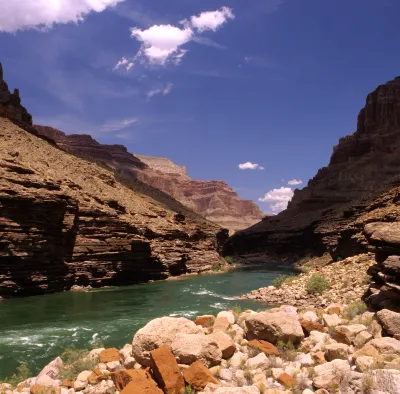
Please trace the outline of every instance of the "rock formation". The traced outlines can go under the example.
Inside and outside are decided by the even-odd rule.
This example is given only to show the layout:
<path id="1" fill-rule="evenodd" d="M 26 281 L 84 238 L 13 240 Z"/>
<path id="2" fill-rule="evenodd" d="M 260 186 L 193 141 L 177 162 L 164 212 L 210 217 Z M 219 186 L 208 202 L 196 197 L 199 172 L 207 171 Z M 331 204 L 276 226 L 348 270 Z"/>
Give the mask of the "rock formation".
<path id="1" fill-rule="evenodd" d="M 25 107 L 21 106 L 21 100 L 19 94 L 19 90 L 15 89 L 13 93 L 10 92 L 8 86 L 3 78 L 3 70 L 1 62 L 0 64 L 0 117 L 5 117 L 11 119 L 15 123 L 24 128 L 33 131 L 32 120 L 32 116 L 28 112 Z"/>
<path id="2" fill-rule="evenodd" d="M 223 181 L 207 181 L 194 180 L 187 176 L 185 167 L 174 165 L 169 159 L 130 154 L 124 146 L 118 145 L 108 145 L 100 144 L 88 135 L 68 135 L 51 127 L 35 126 L 41 135 L 54 140 L 60 148 L 77 156 L 101 163 L 112 169 L 118 179 L 130 185 L 139 181 L 151 189 L 151 194 L 156 194 L 154 188 L 177 200 L 188 209 L 195 212 L 209 220 L 231 230 L 231 232 L 248 227 L 261 220 L 265 216 L 254 202 L 240 199 L 236 192 Z"/>
<path id="3" fill-rule="evenodd" d="M 393 200 L 386 201 L 384 196 L 393 194 L 392 188 L 400 184 L 398 174 L 400 167 L 400 77 L 396 79 L 380 86 L 368 96 L 365 107 L 361 111 L 358 118 L 357 131 L 349 136 L 342 138 L 334 149 L 329 165 L 321 169 L 303 190 L 296 190 L 293 198 L 287 210 L 274 217 L 267 217 L 261 222 L 234 235 L 226 246 L 225 254 L 259 254 L 264 259 L 284 260 L 294 262 L 300 257 L 308 255 L 321 255 L 328 251 L 334 260 L 366 252 L 368 248 L 368 241 L 363 231 L 365 221 L 374 221 L 374 216 L 382 216 L 378 206 L 384 199 L 387 206 L 384 221 L 397 221 L 397 214 L 390 216 L 390 206 L 397 204 L 396 195 Z M 378 207 L 373 204 L 377 198 Z"/>
<path id="4" fill-rule="evenodd" d="M 100 286 L 136 283 L 210 269 L 212 264 L 221 260 L 217 252 L 219 241 L 224 241 L 224 234 L 217 225 L 208 222 L 175 202 L 176 207 L 183 210 L 173 210 L 167 199 L 162 203 L 123 185 L 117 181 L 112 172 L 97 165 L 75 157 L 30 134 L 7 119 L 0 119 L 0 296 L 28 295 L 68 289 L 73 285 Z"/>

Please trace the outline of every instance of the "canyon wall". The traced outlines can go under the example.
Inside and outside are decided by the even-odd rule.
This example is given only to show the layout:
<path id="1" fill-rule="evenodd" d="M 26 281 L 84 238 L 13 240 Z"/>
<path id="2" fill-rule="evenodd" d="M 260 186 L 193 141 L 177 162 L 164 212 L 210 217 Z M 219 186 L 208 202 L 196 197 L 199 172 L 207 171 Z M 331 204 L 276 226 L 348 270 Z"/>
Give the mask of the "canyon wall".
<path id="1" fill-rule="evenodd" d="M 194 180 L 187 176 L 186 167 L 177 165 L 166 158 L 130 154 L 124 146 L 100 144 L 89 135 L 79 134 L 68 135 L 51 127 L 41 126 L 34 126 L 41 135 L 53 140 L 62 149 L 77 156 L 102 164 L 113 171 L 119 180 L 130 187 L 140 184 L 142 193 L 144 187 L 150 188 L 152 196 L 162 193 L 164 197 L 169 196 L 171 200 L 175 200 L 182 204 L 187 211 L 192 211 L 210 221 L 230 230 L 231 233 L 238 230 L 246 228 L 258 222 L 265 216 L 253 201 L 242 200 L 232 188 L 222 181 L 208 181 Z"/>
<path id="2" fill-rule="evenodd" d="M 69 289 L 74 285 L 90 285 L 94 287 L 137 283 L 190 273 L 196 273 L 210 270 L 213 264 L 224 263 L 218 253 L 227 237 L 227 231 L 191 211 L 168 195 L 137 180 L 123 177 L 125 168 L 146 167 L 144 163 L 127 153 L 125 148 L 120 146 L 107 147 L 109 166 L 116 162 L 121 173 L 115 174 L 112 168 L 104 164 L 104 149 L 89 137 L 72 137 L 77 155 L 82 154 L 82 144 L 91 151 L 94 163 L 74 156 L 64 151 L 65 147 L 56 145 L 53 140 L 54 136 L 40 136 L 32 126 L 32 117 L 21 104 L 18 93 L 11 94 L 5 82 L 0 79 L 0 297 L 25 296 Z"/>
<path id="3" fill-rule="evenodd" d="M 356 132 L 341 139 L 334 149 L 329 165 L 319 170 L 317 174 L 304 189 L 296 191 L 288 209 L 276 216 L 266 218 L 261 222 L 234 235 L 226 245 L 225 254 L 260 255 L 264 258 L 294 262 L 307 255 L 320 255 L 328 251 L 334 260 L 367 251 L 370 246 L 363 230 L 365 213 L 370 212 L 369 221 L 373 221 L 378 212 L 374 207 L 374 199 L 384 199 L 393 187 L 400 184 L 398 175 L 400 168 L 400 77 L 380 86 L 367 97 L 366 104 L 359 114 Z M 397 216 L 392 219 L 389 214 L 385 220 L 397 220 Z"/>

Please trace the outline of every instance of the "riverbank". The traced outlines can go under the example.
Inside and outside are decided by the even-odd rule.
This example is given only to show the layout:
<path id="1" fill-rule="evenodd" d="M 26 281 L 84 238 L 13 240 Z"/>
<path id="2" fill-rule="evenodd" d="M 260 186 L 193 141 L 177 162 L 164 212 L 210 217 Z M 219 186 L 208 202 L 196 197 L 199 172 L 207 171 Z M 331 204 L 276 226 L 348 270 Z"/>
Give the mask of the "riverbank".
<path id="1" fill-rule="evenodd" d="M 0 392 L 7 394 L 17 394 L 24 392 L 34 394 L 72 394 L 80 392 L 84 394 L 160 394 L 164 393 L 207 394 L 323 394 L 346 393 L 397 394 L 400 390 L 400 314 L 386 310 L 377 313 L 367 312 L 364 304 L 359 301 L 349 305 L 333 304 L 323 309 L 310 307 L 304 308 L 284 306 L 259 312 L 238 309 L 222 311 L 215 315 L 198 316 L 194 322 L 183 317 L 163 317 L 152 320 L 135 334 L 132 341 L 120 349 L 99 347 L 89 352 L 71 350 L 56 358 L 35 377 L 28 377 L 23 369 L 13 379 L 14 388 L 10 383 L 3 383 L 0 387 Z"/>
<path id="2" fill-rule="evenodd" d="M 312 306 L 321 307 L 325 307 L 331 303 L 336 302 L 344 304 L 348 304 L 356 300 L 360 300 L 367 291 L 370 283 L 370 277 L 367 272 L 370 267 L 375 264 L 375 258 L 373 254 L 364 254 L 347 258 L 341 261 L 333 262 L 329 258 L 311 260 L 299 268 L 305 271 L 296 275 L 289 275 L 278 277 L 271 285 L 254 290 L 242 296 L 242 299 L 246 299 L 258 301 L 269 305 L 286 304 L 301 307 Z M 313 280 L 316 284 L 317 288 L 312 287 Z"/>

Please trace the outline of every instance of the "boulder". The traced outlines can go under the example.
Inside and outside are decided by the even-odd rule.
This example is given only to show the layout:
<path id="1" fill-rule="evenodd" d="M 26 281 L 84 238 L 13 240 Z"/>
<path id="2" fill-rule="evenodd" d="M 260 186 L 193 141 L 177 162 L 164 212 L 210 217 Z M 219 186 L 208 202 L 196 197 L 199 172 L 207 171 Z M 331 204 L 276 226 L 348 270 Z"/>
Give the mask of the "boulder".
<path id="1" fill-rule="evenodd" d="M 53 379 L 58 379 L 59 371 L 60 368 L 63 364 L 63 360 L 59 357 L 55 359 L 46 366 L 41 371 L 37 376 L 38 377 L 44 376 L 48 376 Z"/>
<path id="2" fill-rule="evenodd" d="M 218 365 L 221 361 L 222 357 L 222 353 L 218 346 L 217 342 L 209 336 L 205 336 L 204 334 L 177 334 L 171 345 L 171 349 L 178 362 L 182 364 L 190 365 L 198 360 L 202 361 L 207 367 Z"/>
<path id="3" fill-rule="evenodd" d="M 357 335 L 354 340 L 354 344 L 357 348 L 361 348 L 363 346 L 369 341 L 373 339 L 373 336 L 367 331 L 363 331 L 358 334 Z"/>
<path id="4" fill-rule="evenodd" d="M 331 304 L 326 308 L 326 312 L 331 315 L 333 314 L 340 315 L 343 309 L 343 306 L 340 304 Z"/>
<path id="5" fill-rule="evenodd" d="M 131 372 L 131 381 L 122 389 L 121 394 L 163 394 L 163 391 L 158 387 L 156 383 L 148 372 L 144 370 L 135 370 Z"/>
<path id="6" fill-rule="evenodd" d="M 348 360 L 349 347 L 348 345 L 340 343 L 333 343 L 335 344 L 330 344 L 325 346 L 325 357 L 327 361 L 332 361 L 336 359 Z"/>
<path id="7" fill-rule="evenodd" d="M 296 384 L 296 380 L 293 377 L 286 373 L 282 373 L 282 374 L 278 376 L 277 381 L 285 387 L 288 388 L 292 387 Z"/>
<path id="8" fill-rule="evenodd" d="M 214 340 L 217 344 L 222 353 L 222 357 L 223 359 L 227 359 L 231 357 L 234 353 L 236 351 L 236 347 L 234 342 L 230 336 L 224 332 L 222 331 L 216 331 L 209 335 L 208 338 Z"/>
<path id="9" fill-rule="evenodd" d="M 137 378 L 137 374 L 136 371 L 138 370 L 131 369 L 129 370 L 124 370 L 111 373 L 111 378 L 114 384 L 118 391 L 120 391 L 128 385 L 135 378 Z"/>
<path id="10" fill-rule="evenodd" d="M 130 369 L 134 368 L 136 361 L 134 357 L 132 355 L 132 345 L 128 344 L 127 344 L 119 351 L 122 364 L 123 365 L 125 369 Z"/>
<path id="11" fill-rule="evenodd" d="M 400 393 L 400 371 L 398 370 L 379 369 L 377 370 L 371 371 L 371 375 L 372 375 L 375 387 L 377 387 L 380 393 Z"/>
<path id="12" fill-rule="evenodd" d="M 279 356 L 280 354 L 279 350 L 271 343 L 263 340 L 252 339 L 254 340 L 249 341 L 248 344 L 249 347 L 257 348 L 258 349 L 268 356 L 269 355 L 274 355 Z"/>
<path id="13" fill-rule="evenodd" d="M 269 368 L 270 364 L 270 362 L 266 355 L 263 353 L 261 353 L 256 356 L 248 359 L 245 364 L 247 368 L 254 369 L 260 368 L 261 369 L 265 369 Z"/>
<path id="14" fill-rule="evenodd" d="M 328 327 L 335 327 L 342 323 L 342 319 L 336 314 L 323 314 L 323 318 L 324 324 Z"/>
<path id="15" fill-rule="evenodd" d="M 391 311 L 387 309 L 383 309 L 377 313 L 377 316 L 379 320 L 383 327 L 389 335 L 393 336 L 398 335 L 400 335 L 400 313 L 398 313 Z"/>
<path id="16" fill-rule="evenodd" d="M 240 352 L 236 352 L 232 357 L 230 361 L 231 361 L 231 366 L 235 368 L 237 368 L 244 362 L 248 359 L 248 358 L 247 354 Z"/>
<path id="17" fill-rule="evenodd" d="M 198 391 L 203 390 L 209 382 L 210 383 L 219 384 L 219 382 L 204 365 L 201 361 L 195 361 L 189 368 L 184 371 L 184 378 L 186 382 L 192 386 L 192 388 Z"/>
<path id="18" fill-rule="evenodd" d="M 334 385 L 338 385 L 346 374 L 350 374 L 351 370 L 350 365 L 347 360 L 334 360 L 334 361 L 319 365 L 314 368 L 315 374 L 313 381 L 315 387 L 320 388 L 328 389 Z"/>
<path id="19" fill-rule="evenodd" d="M 163 317 L 152 320 L 144 327 L 139 330 L 134 336 L 132 346 L 132 354 L 136 361 L 145 366 L 150 366 L 150 352 L 155 349 L 163 345 L 171 345 L 177 334 L 200 334 L 204 336 L 201 326 L 197 326 L 194 322 L 185 318 Z"/>
<path id="20" fill-rule="evenodd" d="M 186 387 L 177 362 L 169 347 L 165 345 L 151 352 L 151 358 L 150 367 L 155 380 L 163 391 L 167 394 L 171 394 L 178 393 Z"/>
<path id="21" fill-rule="evenodd" d="M 213 327 L 213 331 L 219 331 L 217 330 L 223 331 L 227 331 L 231 325 L 229 321 L 226 317 L 217 317 L 214 322 Z"/>
<path id="22" fill-rule="evenodd" d="M 260 392 L 258 388 L 254 386 L 246 386 L 242 387 L 219 387 L 212 393 L 215 394 L 260 394 Z"/>
<path id="23" fill-rule="evenodd" d="M 107 348 L 109 349 L 105 349 L 100 353 L 99 354 L 99 362 L 107 364 L 107 363 L 117 361 L 119 362 L 120 361 L 120 357 L 119 350 L 115 348 Z"/>
<path id="24" fill-rule="evenodd" d="M 364 373 L 364 372 L 368 372 L 371 368 L 371 367 L 374 362 L 374 358 L 369 356 L 361 356 L 357 358 L 356 359 L 355 363 L 357 370 L 358 371 Z"/>
<path id="25" fill-rule="evenodd" d="M 334 339 L 338 341 L 339 342 L 345 343 L 349 345 L 351 345 L 356 336 L 361 332 L 367 330 L 367 327 L 361 324 L 353 324 L 351 325 L 346 325 L 336 326 L 335 328 Z"/>
<path id="26" fill-rule="evenodd" d="M 367 356 L 375 358 L 379 356 L 379 351 L 369 343 L 367 344 L 363 347 L 352 354 L 352 358 L 355 359 L 359 358 L 357 357 Z"/>
<path id="27" fill-rule="evenodd" d="M 59 388 L 50 387 L 41 385 L 39 384 L 34 384 L 30 389 L 30 394 L 59 394 L 61 393 L 61 389 Z M 11 393 L 12 393 L 12 389 L 8 391 Z M 7 393 L 4 391 L 0 392 L 3 393 Z"/>
<path id="28" fill-rule="evenodd" d="M 227 319 L 231 325 L 235 324 L 235 317 L 232 311 L 222 311 L 217 314 L 217 318 L 227 318 Z"/>
<path id="29" fill-rule="evenodd" d="M 400 341 L 393 338 L 387 337 L 384 337 L 380 338 L 374 339 L 369 342 L 368 342 L 367 346 L 370 345 L 377 349 L 379 353 L 383 354 L 385 353 L 396 354 L 400 354 Z"/>
<path id="30" fill-rule="evenodd" d="M 89 384 L 94 385 L 98 384 L 101 381 L 105 379 L 105 375 L 101 372 L 99 368 L 95 368 L 91 374 L 89 375 L 87 379 Z"/>
<path id="31" fill-rule="evenodd" d="M 304 338 L 303 330 L 298 319 L 297 314 L 280 312 L 264 312 L 253 315 L 246 318 L 245 322 L 247 329 L 247 335 L 249 340 L 255 339 L 262 340 L 266 340 L 273 343 L 280 341 L 298 343 Z"/>
<path id="32" fill-rule="evenodd" d="M 216 318 L 212 315 L 204 315 L 202 316 L 198 316 L 194 321 L 195 324 L 203 327 L 204 328 L 208 328 L 213 326 L 215 319 Z"/>
<path id="33" fill-rule="evenodd" d="M 310 311 L 306 311 L 306 312 L 302 314 L 302 320 L 313 322 L 317 322 L 318 321 L 318 317 L 315 312 Z"/>
<path id="34" fill-rule="evenodd" d="M 299 321 L 305 335 L 309 335 L 311 332 L 312 331 L 316 331 L 323 332 L 325 331 L 325 327 L 324 325 L 320 323 L 307 320 L 300 319 Z"/>

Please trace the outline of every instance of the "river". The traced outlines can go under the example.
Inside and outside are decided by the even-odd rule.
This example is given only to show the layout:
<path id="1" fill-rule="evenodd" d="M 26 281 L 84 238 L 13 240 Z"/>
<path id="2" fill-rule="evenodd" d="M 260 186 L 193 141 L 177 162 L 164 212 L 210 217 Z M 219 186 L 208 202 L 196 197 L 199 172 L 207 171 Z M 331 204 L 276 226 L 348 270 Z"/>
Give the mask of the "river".
<path id="1" fill-rule="evenodd" d="M 13 299 L 0 302 L 0 379 L 10 376 L 21 362 L 28 362 L 33 375 L 38 373 L 43 366 L 61 353 L 65 348 L 72 347 L 89 349 L 94 342 L 103 344 L 107 347 L 121 347 L 126 343 L 131 343 L 134 333 L 152 319 L 163 316 L 182 316 L 191 319 L 203 314 L 216 314 L 221 310 L 240 305 L 244 308 L 262 309 L 262 304 L 247 300 L 238 300 L 236 297 L 251 290 L 270 285 L 274 278 L 288 271 L 287 266 L 269 265 L 242 268 L 225 273 L 212 275 L 198 275 L 176 280 L 97 290 L 85 293 L 79 292 L 67 292 L 17 299 Z"/>

